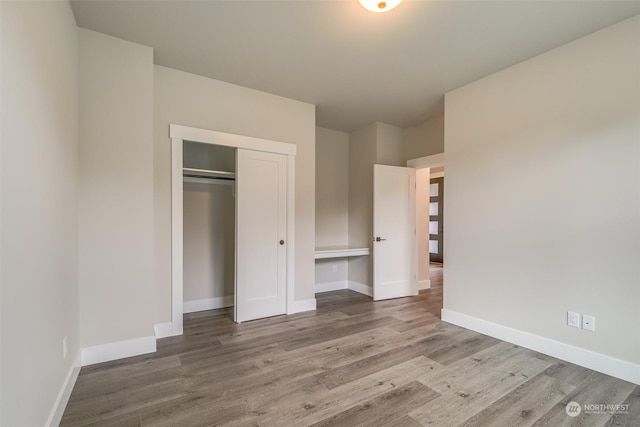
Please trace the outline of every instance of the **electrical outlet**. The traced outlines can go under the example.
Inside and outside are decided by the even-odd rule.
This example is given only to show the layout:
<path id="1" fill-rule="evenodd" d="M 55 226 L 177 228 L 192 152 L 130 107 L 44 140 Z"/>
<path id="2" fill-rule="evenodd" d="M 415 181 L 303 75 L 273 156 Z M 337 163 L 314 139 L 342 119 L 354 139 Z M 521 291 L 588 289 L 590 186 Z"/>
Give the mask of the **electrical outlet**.
<path id="1" fill-rule="evenodd" d="M 569 311 L 567 313 L 567 325 L 573 327 L 579 328 L 580 326 L 580 315 L 581 314 Z"/>
<path id="2" fill-rule="evenodd" d="M 338 272 L 338 268 L 337 264 L 333 264 L 332 267 L 332 271 L 333 273 L 337 273 Z"/>
<path id="3" fill-rule="evenodd" d="M 595 317 L 591 315 L 583 315 L 582 322 L 582 329 L 585 330 L 595 332 Z"/>
<path id="4" fill-rule="evenodd" d="M 65 336 L 62 341 L 63 357 L 64 358 L 66 358 L 68 350 L 68 348 L 67 337 Z"/>

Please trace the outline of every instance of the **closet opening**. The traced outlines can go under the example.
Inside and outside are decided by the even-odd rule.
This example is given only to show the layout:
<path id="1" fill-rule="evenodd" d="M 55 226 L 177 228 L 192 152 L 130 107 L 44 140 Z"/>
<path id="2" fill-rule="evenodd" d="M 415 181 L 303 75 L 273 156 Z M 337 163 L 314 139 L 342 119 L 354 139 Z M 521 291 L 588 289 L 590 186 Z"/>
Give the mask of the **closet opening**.
<path id="1" fill-rule="evenodd" d="M 171 142 L 171 319 L 170 328 L 162 336 L 183 334 L 183 311 L 200 310 L 233 305 L 233 321 L 239 323 L 279 315 L 294 313 L 295 195 L 295 144 L 171 124 L 168 129 Z M 204 207 L 203 209 L 191 209 L 189 205 Z M 189 284 L 185 291 L 185 276 Z"/>
<path id="2" fill-rule="evenodd" d="M 235 242 L 236 148 L 195 142 L 185 141 L 183 147 L 183 313 L 191 313 L 200 311 L 232 307 L 234 303 L 235 261 Z"/>

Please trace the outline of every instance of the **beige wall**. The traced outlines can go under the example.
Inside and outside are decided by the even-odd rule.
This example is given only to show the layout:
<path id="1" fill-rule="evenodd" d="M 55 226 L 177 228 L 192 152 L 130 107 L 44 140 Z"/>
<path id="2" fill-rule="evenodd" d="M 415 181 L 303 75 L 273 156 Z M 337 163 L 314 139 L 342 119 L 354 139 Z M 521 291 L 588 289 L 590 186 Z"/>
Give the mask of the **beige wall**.
<path id="1" fill-rule="evenodd" d="M 403 143 L 403 129 L 386 123 L 377 122 L 376 164 L 396 166 L 406 166 L 406 162 Z"/>
<path id="2" fill-rule="evenodd" d="M 372 243 L 373 223 L 372 213 L 373 205 L 373 165 L 376 161 L 377 123 L 373 123 L 349 134 L 349 245 L 356 247 L 371 247 Z M 354 257 L 349 259 L 348 276 L 350 281 L 368 286 L 372 286 L 371 280 L 372 276 L 372 256 L 367 257 Z"/>
<path id="3" fill-rule="evenodd" d="M 216 184 L 184 183 L 184 228 L 183 238 L 184 242 L 184 266 L 183 298 L 185 302 L 229 296 L 233 296 L 234 292 L 235 250 L 235 199 L 232 185 L 222 184 Z"/>
<path id="4" fill-rule="evenodd" d="M 379 164 L 401 166 L 405 165 L 402 129 L 394 126 L 379 122 L 375 122 L 349 134 L 349 245 L 367 247 L 372 248 L 373 232 L 373 164 Z M 354 257 L 349 259 L 348 271 L 349 281 L 370 287 L 373 285 L 372 264 L 372 256 L 367 257 Z"/>
<path id="5" fill-rule="evenodd" d="M 1 2 L 1 124 L 1 254 L 0 259 L 1 301 L 0 424 L 4 426 L 42 426 L 47 422 L 66 377 L 79 350 L 77 259 L 77 194 L 78 102 L 77 81 L 78 75 L 77 30 L 69 4 L 65 2 Z M 63 359 L 62 339 L 68 336 L 68 355 Z"/>
<path id="6" fill-rule="evenodd" d="M 79 259 L 81 346 L 88 347 L 154 335 L 153 324 L 154 277 L 153 272 L 153 147 L 152 143 L 153 97 L 153 49 L 80 28 L 80 141 Z"/>
<path id="7" fill-rule="evenodd" d="M 349 135 L 343 132 L 317 127 L 316 132 L 316 213 L 315 217 L 316 243 L 317 247 L 348 245 L 348 210 L 349 200 L 348 196 L 349 168 Z M 348 264 L 346 259 L 316 260 L 315 267 L 315 283 L 344 282 L 346 287 Z"/>
<path id="8" fill-rule="evenodd" d="M 418 158 L 432 155 L 444 152 L 444 136 L 445 125 L 444 116 L 440 116 L 425 122 L 420 125 L 403 129 L 404 151 L 405 161 Z"/>
<path id="9" fill-rule="evenodd" d="M 445 217 L 446 276 L 444 308 L 633 363 L 640 363 L 640 262 L 640 45 L 640 16 L 639 15 L 446 94 L 446 182 Z M 596 316 L 596 333 L 566 326 L 567 310 Z"/>
<path id="10" fill-rule="evenodd" d="M 183 166 L 189 168 L 204 169 L 228 172 L 235 172 L 236 168 L 236 149 L 232 147 L 220 146 L 202 143 L 197 143 L 186 141 L 183 144 Z"/>
<path id="11" fill-rule="evenodd" d="M 317 127 L 316 132 L 316 222 L 315 226 L 316 232 L 316 246 L 348 245 L 348 208 L 349 204 L 348 193 L 349 171 L 349 135 L 343 132 Z"/>
<path id="12" fill-rule="evenodd" d="M 209 183 L 205 184 L 184 182 L 184 206 L 183 236 L 184 243 L 183 288 L 183 301 L 188 302 L 230 296 L 234 295 L 235 249 L 235 198 L 234 185 Z M 236 170 L 236 148 L 184 141 L 183 151 L 185 167 L 231 172 Z"/>
<path id="13" fill-rule="evenodd" d="M 297 145 L 296 168 L 296 223 L 295 300 L 306 300 L 314 297 L 315 195 L 315 107 L 312 105 L 163 67 L 154 66 L 154 75 L 154 182 L 156 311 L 155 316 L 156 323 L 169 322 L 171 314 L 170 252 L 171 248 L 170 231 L 170 140 L 168 136 L 169 124 L 177 124 L 292 143 Z"/>

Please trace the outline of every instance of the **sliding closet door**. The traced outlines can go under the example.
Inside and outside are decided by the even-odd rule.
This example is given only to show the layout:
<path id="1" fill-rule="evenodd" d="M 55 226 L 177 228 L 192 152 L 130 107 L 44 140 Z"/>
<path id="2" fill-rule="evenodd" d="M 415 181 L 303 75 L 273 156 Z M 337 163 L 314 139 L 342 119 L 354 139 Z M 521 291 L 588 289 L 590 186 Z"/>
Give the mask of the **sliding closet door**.
<path id="1" fill-rule="evenodd" d="M 236 270 L 235 321 L 240 322 L 282 314 L 286 313 L 286 260 L 287 240 L 286 229 L 287 159 L 285 155 L 238 149 L 237 154 L 236 186 Z"/>

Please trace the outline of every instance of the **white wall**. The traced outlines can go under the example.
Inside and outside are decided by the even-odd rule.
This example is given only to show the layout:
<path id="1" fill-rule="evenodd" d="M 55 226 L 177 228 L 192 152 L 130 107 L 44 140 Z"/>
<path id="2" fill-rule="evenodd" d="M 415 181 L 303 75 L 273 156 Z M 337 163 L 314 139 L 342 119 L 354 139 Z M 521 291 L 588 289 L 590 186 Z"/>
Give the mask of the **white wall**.
<path id="1" fill-rule="evenodd" d="M 1 406 L 0 424 L 4 426 L 41 426 L 56 419 L 53 412 L 67 376 L 71 374 L 79 349 L 77 261 L 77 176 L 78 118 L 77 66 L 78 62 L 76 25 L 69 4 L 65 2 L 1 2 L 1 24 L 1 168 L 1 255 L 0 259 L 1 283 Z M 68 355 L 63 359 L 62 339 L 68 336 Z M 62 395 L 62 407 L 66 401 Z"/>
<path id="2" fill-rule="evenodd" d="M 154 70 L 154 186 L 156 293 L 156 323 L 170 322 L 171 318 L 170 248 L 170 153 L 169 124 L 177 124 L 297 144 L 296 169 L 295 238 L 295 300 L 304 300 L 314 298 L 315 196 L 315 106 L 285 98 L 155 65 Z"/>
<path id="3" fill-rule="evenodd" d="M 348 233 L 348 214 L 349 200 L 348 196 L 349 170 L 349 135 L 343 132 L 317 127 L 316 132 L 316 188 L 315 221 L 316 247 L 341 246 L 347 246 L 349 242 Z M 348 263 L 346 259 L 329 259 L 325 260 L 317 260 L 315 264 L 315 285 L 331 283 L 347 285 L 348 274 Z"/>
<path id="4" fill-rule="evenodd" d="M 636 364 L 636 382 L 640 360 L 640 113 L 640 15 L 455 90 L 445 95 L 446 137 L 445 261 L 446 273 L 444 304 L 446 309 Z M 566 326 L 567 309 L 596 316 L 596 333 Z"/>
<path id="5" fill-rule="evenodd" d="M 90 31 L 80 29 L 80 151 L 79 260 L 81 340 L 82 348 L 134 339 L 153 337 L 154 279 L 153 272 L 153 226 L 154 222 L 153 199 L 153 52 L 150 48 Z"/>
<path id="6" fill-rule="evenodd" d="M 440 116 L 429 120 L 419 125 L 403 129 L 404 151 L 405 161 L 409 160 L 441 153 L 444 151 L 444 137 L 445 123 L 444 116 Z"/>

